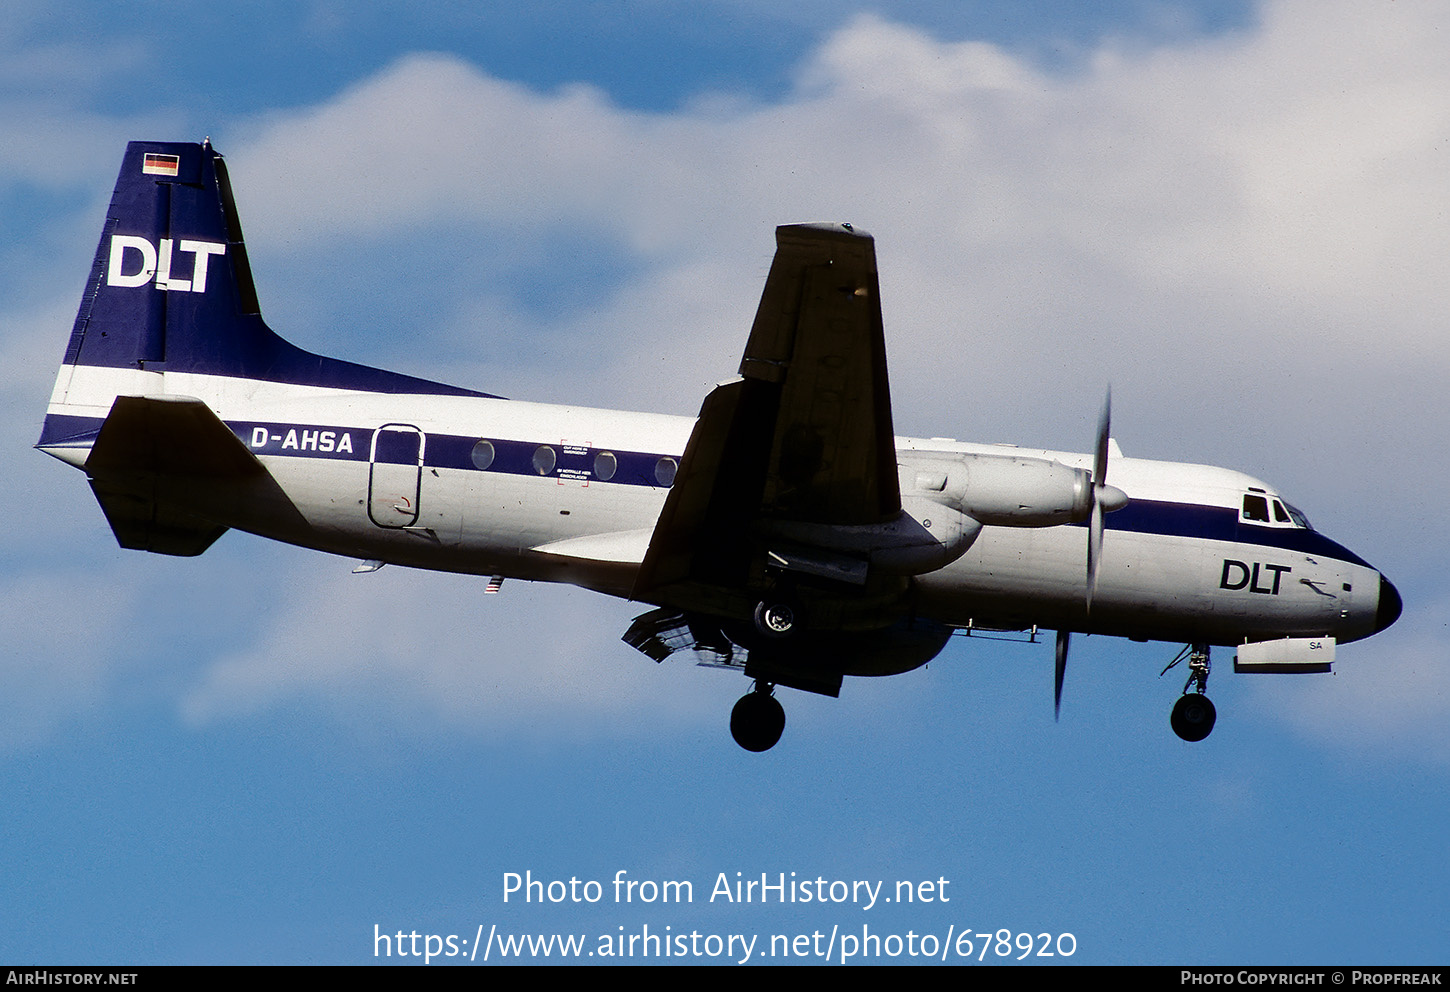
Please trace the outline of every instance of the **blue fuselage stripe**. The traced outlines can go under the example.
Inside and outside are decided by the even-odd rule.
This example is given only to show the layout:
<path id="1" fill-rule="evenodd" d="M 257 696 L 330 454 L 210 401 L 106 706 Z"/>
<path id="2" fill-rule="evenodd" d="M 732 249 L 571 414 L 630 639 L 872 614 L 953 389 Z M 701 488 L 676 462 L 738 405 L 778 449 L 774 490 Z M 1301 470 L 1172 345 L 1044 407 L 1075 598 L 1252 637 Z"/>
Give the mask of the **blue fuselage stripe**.
<path id="1" fill-rule="evenodd" d="M 680 454 L 632 451 L 577 445 L 559 441 L 525 441 L 492 437 L 427 434 L 423 449 L 423 467 L 600 482 L 662 488 L 655 472 L 662 458 L 678 460 Z M 247 422 L 228 422 L 228 427 L 258 456 L 310 457 L 342 460 L 369 461 L 374 429 L 336 426 Z M 376 461 L 409 464 L 417 458 L 417 448 L 402 446 L 394 456 L 384 448 L 378 449 Z M 596 472 L 596 456 L 606 451 L 615 456 L 607 480 Z M 475 449 L 484 440 L 493 447 L 484 469 L 476 461 Z"/>
<path id="2" fill-rule="evenodd" d="M 1243 523 L 1236 508 L 1140 499 L 1132 499 L 1127 505 L 1105 516 L 1105 530 L 1181 537 L 1260 546 L 1322 556 L 1366 567 L 1370 566 L 1346 548 L 1314 530 L 1291 527 L 1278 527 Z"/>
<path id="3" fill-rule="evenodd" d="M 679 460 L 679 453 L 642 452 L 572 445 L 556 441 L 528 441 L 443 434 L 426 434 L 423 467 L 522 476 L 664 488 L 656 471 L 661 459 Z M 1370 568 L 1369 564 L 1338 543 L 1311 529 L 1244 524 L 1235 508 L 1134 498 L 1125 507 L 1106 515 L 1106 530 L 1261 546 L 1320 556 Z M 255 455 L 313 458 L 367 462 L 372 454 L 373 428 L 248 421 L 227 425 Z M 46 418 L 40 445 L 84 444 L 95 438 L 103 418 L 51 415 Z M 596 457 L 605 450 L 614 455 L 615 470 L 607 481 L 595 474 Z M 491 443 L 494 455 L 486 468 L 479 468 L 473 452 L 482 439 Z M 416 458 L 416 448 L 402 448 L 405 464 Z M 537 457 L 543 447 L 552 448 L 553 458 Z M 381 460 L 392 461 L 384 449 Z"/>

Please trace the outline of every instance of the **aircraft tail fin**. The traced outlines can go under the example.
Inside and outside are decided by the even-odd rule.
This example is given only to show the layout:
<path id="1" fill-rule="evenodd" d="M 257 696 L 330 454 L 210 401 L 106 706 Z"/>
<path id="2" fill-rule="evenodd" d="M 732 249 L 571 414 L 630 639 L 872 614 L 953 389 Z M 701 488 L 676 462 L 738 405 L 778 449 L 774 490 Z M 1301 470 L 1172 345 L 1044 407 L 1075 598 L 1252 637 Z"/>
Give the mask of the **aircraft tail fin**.
<path id="1" fill-rule="evenodd" d="M 67 444 L 89 446 L 117 396 L 198 392 L 194 382 L 166 388 L 168 374 L 195 374 L 371 392 L 488 395 L 308 353 L 277 336 L 263 321 L 225 162 L 209 143 L 131 142 L 127 147 L 83 297 L 67 346 L 39 447 L 58 456 Z"/>
<path id="2" fill-rule="evenodd" d="M 229 372 L 253 371 L 271 335 L 263 323 L 224 164 L 207 144 L 131 142 L 127 148 L 90 275 L 63 364 L 109 368 Z"/>

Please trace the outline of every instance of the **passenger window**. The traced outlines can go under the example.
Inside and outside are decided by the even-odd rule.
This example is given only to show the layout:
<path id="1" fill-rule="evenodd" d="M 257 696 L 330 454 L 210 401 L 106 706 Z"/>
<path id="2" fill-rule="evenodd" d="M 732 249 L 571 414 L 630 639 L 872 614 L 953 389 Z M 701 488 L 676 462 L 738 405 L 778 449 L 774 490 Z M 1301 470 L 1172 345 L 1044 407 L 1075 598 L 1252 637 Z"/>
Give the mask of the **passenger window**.
<path id="1" fill-rule="evenodd" d="M 488 439 L 480 439 L 472 449 L 471 458 L 474 467 L 480 470 L 488 470 L 497 455 L 494 446 Z"/>
<path id="2" fill-rule="evenodd" d="M 601 451 L 595 457 L 593 464 L 593 471 L 594 477 L 601 481 L 609 481 L 617 471 L 617 457 L 610 451 Z"/>
<path id="3" fill-rule="evenodd" d="M 661 457 L 657 463 L 655 469 L 655 477 L 659 485 L 667 488 L 673 486 L 678 468 L 678 463 L 671 457 Z"/>
<path id="4" fill-rule="evenodd" d="M 1243 499 L 1242 520 L 1250 522 L 1258 522 L 1269 523 L 1268 500 L 1263 496 L 1250 494 L 1246 494 Z"/>
<path id="5" fill-rule="evenodd" d="M 542 476 L 547 476 L 553 472 L 557 462 L 557 455 L 553 448 L 547 445 L 541 445 L 535 451 L 532 462 L 534 469 Z"/>

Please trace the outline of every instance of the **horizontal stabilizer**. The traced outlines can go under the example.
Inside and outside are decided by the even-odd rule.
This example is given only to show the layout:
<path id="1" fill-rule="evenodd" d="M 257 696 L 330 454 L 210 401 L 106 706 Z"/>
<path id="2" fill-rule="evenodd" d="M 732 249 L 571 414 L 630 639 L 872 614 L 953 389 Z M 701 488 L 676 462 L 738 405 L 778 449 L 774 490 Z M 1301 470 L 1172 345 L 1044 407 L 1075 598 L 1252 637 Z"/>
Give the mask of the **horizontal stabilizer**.
<path id="1" fill-rule="evenodd" d="M 92 478 L 119 473 L 149 472 L 187 477 L 238 478 L 266 473 L 262 465 L 221 420 L 200 399 L 178 396 L 125 396 L 117 397 L 84 466 Z"/>
<path id="2" fill-rule="evenodd" d="M 201 521 L 191 514 L 171 511 L 156 500 L 129 490 L 109 488 L 102 481 L 92 480 L 92 488 L 120 546 L 127 549 L 187 557 L 200 555 L 228 530 L 226 526 Z"/>
<path id="3" fill-rule="evenodd" d="M 267 475 L 261 463 L 202 401 L 188 397 L 166 396 L 117 398 L 84 465 L 96 496 L 121 547 L 179 556 L 198 556 L 229 528 L 183 508 L 217 483 L 232 484 Z"/>

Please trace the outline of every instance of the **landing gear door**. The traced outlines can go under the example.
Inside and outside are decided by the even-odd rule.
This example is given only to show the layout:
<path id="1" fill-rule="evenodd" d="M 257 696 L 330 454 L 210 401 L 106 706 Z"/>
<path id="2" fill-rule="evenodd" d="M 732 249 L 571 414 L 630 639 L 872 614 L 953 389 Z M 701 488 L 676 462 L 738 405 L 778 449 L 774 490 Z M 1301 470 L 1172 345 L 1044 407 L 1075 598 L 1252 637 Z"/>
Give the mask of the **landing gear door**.
<path id="1" fill-rule="evenodd" d="M 401 528 L 413 525 L 419 518 L 419 497 L 425 438 L 422 431 L 410 425 L 387 424 L 374 431 L 370 448 L 368 512 L 371 520 L 380 527 Z"/>

